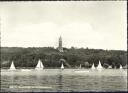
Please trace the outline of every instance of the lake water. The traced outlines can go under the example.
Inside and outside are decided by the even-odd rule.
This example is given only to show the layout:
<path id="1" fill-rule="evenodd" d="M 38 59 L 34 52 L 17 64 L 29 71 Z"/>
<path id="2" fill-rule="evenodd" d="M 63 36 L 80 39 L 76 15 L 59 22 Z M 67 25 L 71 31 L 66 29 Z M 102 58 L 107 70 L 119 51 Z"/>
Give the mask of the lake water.
<path id="1" fill-rule="evenodd" d="M 81 71 L 77 69 L 66 69 L 62 70 L 58 69 L 45 69 L 42 71 L 37 71 L 33 70 L 29 71 L 23 71 L 19 70 L 13 71 L 9 71 L 5 69 L 2 69 L 1 72 L 1 91 L 4 92 L 18 92 L 16 91 L 25 92 L 77 92 L 96 91 L 127 91 L 127 69 L 121 69 L 123 70 L 117 69 L 106 69 L 101 71 L 84 69 Z"/>

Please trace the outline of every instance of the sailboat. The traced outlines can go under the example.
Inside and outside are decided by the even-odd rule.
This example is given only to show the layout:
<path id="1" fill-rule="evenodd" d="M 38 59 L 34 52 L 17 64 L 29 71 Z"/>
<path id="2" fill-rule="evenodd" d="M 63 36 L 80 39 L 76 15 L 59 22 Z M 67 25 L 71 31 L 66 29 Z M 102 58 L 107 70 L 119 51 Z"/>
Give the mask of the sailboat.
<path id="1" fill-rule="evenodd" d="M 73 71 L 76 73 L 84 73 L 89 72 L 89 70 L 81 69 L 81 63 L 79 69 Z"/>
<path id="2" fill-rule="evenodd" d="M 109 66 L 108 65 L 108 69 L 111 69 L 113 67 Z"/>
<path id="3" fill-rule="evenodd" d="M 14 65 L 13 60 L 12 62 L 9 70 L 16 70 L 15 66 Z"/>
<path id="4" fill-rule="evenodd" d="M 121 64 L 120 67 L 121 70 L 123 68 Z"/>
<path id="5" fill-rule="evenodd" d="M 91 68 L 92 70 L 95 69 L 94 63 Z"/>
<path id="6" fill-rule="evenodd" d="M 38 70 L 43 70 L 44 67 L 41 61 L 42 60 L 39 60 L 37 65 L 35 69 Z"/>
<path id="7" fill-rule="evenodd" d="M 61 68 L 63 71 L 64 67 L 63 63 L 62 62 Z"/>
<path id="8" fill-rule="evenodd" d="M 79 68 L 80 70 L 81 68 L 81 63 Z"/>
<path id="9" fill-rule="evenodd" d="M 99 60 L 99 63 L 97 67 L 97 70 L 102 70 L 104 68 L 101 66 L 101 62 Z"/>

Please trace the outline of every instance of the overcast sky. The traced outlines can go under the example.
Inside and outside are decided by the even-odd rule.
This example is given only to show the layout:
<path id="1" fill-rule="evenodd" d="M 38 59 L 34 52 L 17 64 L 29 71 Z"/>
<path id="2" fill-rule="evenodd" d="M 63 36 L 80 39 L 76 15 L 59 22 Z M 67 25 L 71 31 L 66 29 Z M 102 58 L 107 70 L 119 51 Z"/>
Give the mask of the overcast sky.
<path id="1" fill-rule="evenodd" d="M 58 45 L 58 39 L 60 35 L 62 36 L 63 44 L 63 46 L 69 48 L 72 46 L 80 48 L 82 47 L 86 48 L 86 47 L 90 48 L 101 49 L 127 50 L 127 16 L 127 5 L 126 1 L 76 1 L 78 2 L 70 1 L 58 1 L 46 2 L 42 1 L 36 2 L 28 1 L 30 2 L 0 2 L 0 6 L 1 28 L 1 46 L 16 47 L 46 47 L 50 46 L 53 47 L 57 47 Z"/>

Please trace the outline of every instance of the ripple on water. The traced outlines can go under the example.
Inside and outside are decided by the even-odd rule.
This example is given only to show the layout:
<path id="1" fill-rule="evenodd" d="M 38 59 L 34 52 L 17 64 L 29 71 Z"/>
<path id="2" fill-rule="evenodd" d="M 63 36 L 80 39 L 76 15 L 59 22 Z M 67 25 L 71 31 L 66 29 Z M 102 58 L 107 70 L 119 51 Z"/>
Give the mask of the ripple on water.
<path id="1" fill-rule="evenodd" d="M 100 72 L 96 71 L 89 70 L 89 72 L 87 73 L 83 71 L 84 72 L 77 73 L 72 69 L 65 70 L 61 71 L 58 69 L 46 69 L 42 71 L 34 71 L 36 70 L 29 71 L 27 72 L 18 70 L 18 71 L 11 72 L 4 70 L 1 74 L 1 91 L 10 91 L 14 92 L 18 91 L 23 92 L 60 92 L 64 91 L 73 92 L 92 91 L 127 91 L 127 86 L 126 82 L 127 80 L 127 76 L 123 74 L 123 72 L 119 70 L 104 70 Z M 9 86 L 40 86 L 49 87 L 47 88 L 11 88 L 10 90 Z M 52 88 L 49 88 L 50 87 Z"/>

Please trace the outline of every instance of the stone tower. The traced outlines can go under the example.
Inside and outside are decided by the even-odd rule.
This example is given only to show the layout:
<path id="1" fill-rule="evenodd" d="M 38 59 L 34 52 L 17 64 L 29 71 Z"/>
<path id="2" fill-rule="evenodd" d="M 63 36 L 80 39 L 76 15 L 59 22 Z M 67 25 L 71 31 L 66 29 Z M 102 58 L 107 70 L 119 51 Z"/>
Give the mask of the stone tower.
<path id="1" fill-rule="evenodd" d="M 60 35 L 59 40 L 59 44 L 58 48 L 59 52 L 63 52 L 62 41 L 62 37 Z"/>

